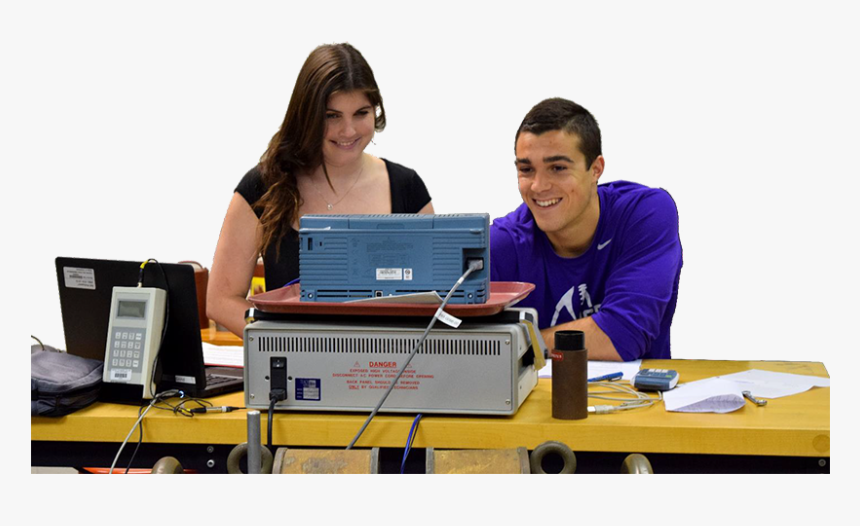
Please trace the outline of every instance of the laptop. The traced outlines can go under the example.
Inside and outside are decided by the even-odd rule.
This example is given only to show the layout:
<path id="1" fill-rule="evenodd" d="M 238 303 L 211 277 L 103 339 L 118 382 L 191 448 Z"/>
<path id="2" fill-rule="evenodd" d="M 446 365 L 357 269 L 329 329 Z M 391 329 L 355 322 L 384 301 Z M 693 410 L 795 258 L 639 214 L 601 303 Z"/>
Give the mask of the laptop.
<path id="1" fill-rule="evenodd" d="M 157 380 L 158 390 L 179 389 L 194 397 L 203 398 L 244 389 L 242 369 L 226 367 L 208 367 L 204 365 L 194 270 L 189 264 L 159 264 L 151 263 L 146 266 L 143 286 L 160 288 L 168 290 L 168 310 L 167 330 L 159 357 L 162 380 Z M 138 282 L 141 262 L 57 257 L 56 268 L 67 352 L 81 357 L 104 360 L 113 286 L 136 287 Z"/>

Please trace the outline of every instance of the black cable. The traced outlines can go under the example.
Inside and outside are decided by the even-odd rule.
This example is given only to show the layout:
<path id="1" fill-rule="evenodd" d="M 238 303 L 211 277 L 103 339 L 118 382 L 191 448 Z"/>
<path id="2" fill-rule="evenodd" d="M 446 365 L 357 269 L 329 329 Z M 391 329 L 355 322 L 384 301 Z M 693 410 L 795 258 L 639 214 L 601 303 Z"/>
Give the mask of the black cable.
<path id="1" fill-rule="evenodd" d="M 139 273 L 138 287 L 142 287 L 144 282 L 144 272 L 146 265 L 150 262 L 154 262 L 158 267 L 164 279 L 166 295 L 165 308 L 165 318 L 158 350 L 154 358 L 150 382 L 151 385 L 156 384 L 155 379 L 156 373 L 158 366 L 160 354 L 166 338 L 170 316 L 170 292 L 169 281 L 165 272 L 161 264 L 156 259 L 150 258 L 141 265 Z"/>
<path id="2" fill-rule="evenodd" d="M 150 386 L 156 385 L 155 378 L 159 357 L 165 341 L 169 322 L 170 304 L 169 281 L 165 272 L 161 264 L 155 258 L 149 258 L 140 267 L 138 283 L 138 287 L 142 287 L 144 282 L 144 274 L 146 265 L 151 262 L 155 263 L 158 267 L 164 279 L 166 295 L 165 308 L 165 318 L 158 349 L 154 361 L 150 381 Z M 143 431 L 143 419 L 139 424 L 139 439 L 136 447 L 128 463 L 125 474 L 128 473 L 142 443 Z M 158 397 L 150 404 L 158 410 L 157 404 L 164 401 Z M 139 419 L 143 410 L 143 405 L 139 410 Z M 177 412 L 176 408 L 173 408 L 173 413 Z M 187 416 L 192 416 L 189 411 Z M 180 414 L 186 414 L 179 410 Z M 184 405 L 184 401 L 179 405 Z"/>
<path id="3" fill-rule="evenodd" d="M 270 402 L 268 414 L 267 446 L 270 451 L 272 451 L 273 445 L 273 418 L 274 408 L 277 401 L 277 398 L 273 396 L 270 396 Z"/>
<path id="4" fill-rule="evenodd" d="M 176 406 L 173 406 L 164 399 L 165 395 L 173 396 L 177 391 L 169 391 L 158 395 L 149 405 L 156 409 L 168 410 L 169 409 L 157 406 L 160 403 L 167 405 L 174 414 L 178 413 L 184 416 L 193 417 L 193 414 L 188 410 L 184 408 L 184 404 L 191 401 L 196 402 L 202 406 L 205 404 L 213 405 L 209 402 L 201 399 L 189 399 L 185 400 Z M 140 418 L 145 406 L 139 407 L 139 437 L 138 442 L 128 462 L 127 467 L 124 473 L 128 474 L 131 467 L 141 445 L 142 444 L 144 421 Z M 183 392 L 179 391 L 178 394 L 184 396 Z"/>
<path id="5" fill-rule="evenodd" d="M 141 420 L 139 426 L 139 439 L 137 444 L 128 462 L 127 467 L 124 474 L 128 474 L 134 460 L 142 443 L 143 432 L 143 420 Z M 141 406 L 139 410 L 139 419 L 142 412 L 143 412 L 144 406 Z"/>
<path id="6" fill-rule="evenodd" d="M 204 408 L 213 407 L 213 403 L 207 400 L 198 398 L 184 398 L 179 404 L 173 405 L 166 401 L 158 401 L 167 407 L 160 407 L 156 404 L 153 408 L 168 411 L 187 417 L 193 417 L 195 413 L 200 412 L 199 409 Z M 186 404 L 196 404 L 198 407 L 190 408 L 186 407 Z"/>
<path id="7" fill-rule="evenodd" d="M 204 399 L 194 398 L 187 398 L 175 406 L 164 400 L 157 400 L 153 405 L 153 409 L 167 410 L 173 413 L 188 417 L 193 417 L 196 409 L 209 407 L 213 406 L 212 402 Z M 144 422 L 142 419 L 139 425 L 139 440 L 128 462 L 125 474 L 128 474 L 135 458 L 142 443 Z M 185 405 L 189 403 L 196 403 L 200 408 L 188 409 Z M 141 406 L 139 410 L 139 417 L 143 410 L 145 406 Z M 157 407 L 159 403 L 166 405 L 168 407 Z"/>
<path id="8" fill-rule="evenodd" d="M 113 474 L 115 468 L 123 450 L 136 427 L 142 425 L 145 415 L 161 400 L 175 396 L 185 396 L 180 390 L 169 390 L 161 393 L 157 393 L 150 403 L 149 403 L 144 410 L 143 405 L 139 410 L 139 417 L 121 445 L 110 467 L 109 474 Z M 143 432 L 141 428 L 139 439 L 141 442 Z"/>

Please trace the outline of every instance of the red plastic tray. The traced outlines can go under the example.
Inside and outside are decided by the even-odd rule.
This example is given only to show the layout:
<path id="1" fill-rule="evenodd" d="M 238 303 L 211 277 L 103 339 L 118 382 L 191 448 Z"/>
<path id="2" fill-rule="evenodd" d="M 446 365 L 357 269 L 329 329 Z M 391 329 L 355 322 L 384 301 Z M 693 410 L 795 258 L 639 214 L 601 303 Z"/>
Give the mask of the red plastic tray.
<path id="1" fill-rule="evenodd" d="M 433 316 L 439 305 L 429 304 L 399 303 L 369 303 L 365 302 L 355 303 L 333 302 L 301 302 L 300 297 L 300 283 L 249 297 L 255 308 L 265 312 L 277 313 L 349 315 L 374 316 Z M 535 288 L 535 284 L 520 282 L 490 282 L 490 297 L 485 304 L 448 304 L 444 310 L 453 316 L 462 317 L 491 316 L 498 313 L 522 300 Z"/>

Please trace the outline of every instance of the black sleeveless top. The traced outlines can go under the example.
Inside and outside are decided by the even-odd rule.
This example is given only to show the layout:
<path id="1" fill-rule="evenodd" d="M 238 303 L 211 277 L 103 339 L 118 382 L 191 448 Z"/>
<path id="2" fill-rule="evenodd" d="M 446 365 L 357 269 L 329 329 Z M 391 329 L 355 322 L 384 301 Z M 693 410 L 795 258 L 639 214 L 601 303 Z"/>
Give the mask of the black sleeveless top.
<path id="1" fill-rule="evenodd" d="M 432 200 L 428 190 L 416 172 L 399 164 L 384 159 L 389 177 L 392 213 L 417 213 Z M 273 290 L 281 287 L 299 277 L 299 244 L 298 233 L 291 228 L 280 241 L 280 257 L 273 245 L 266 248 L 264 259 L 266 290 Z M 263 210 L 253 206 L 266 192 L 258 165 L 247 172 L 235 189 L 251 206 L 259 219 Z"/>

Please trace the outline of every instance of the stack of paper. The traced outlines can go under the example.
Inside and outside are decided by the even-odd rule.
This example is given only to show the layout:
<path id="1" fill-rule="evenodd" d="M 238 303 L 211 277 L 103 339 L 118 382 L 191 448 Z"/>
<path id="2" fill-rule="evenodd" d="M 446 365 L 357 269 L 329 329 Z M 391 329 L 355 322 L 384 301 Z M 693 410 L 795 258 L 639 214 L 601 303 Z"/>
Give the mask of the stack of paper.
<path id="1" fill-rule="evenodd" d="M 741 388 L 737 383 L 719 378 L 711 378 L 702 380 L 680 384 L 675 389 L 663 393 L 664 404 L 666 411 L 691 412 L 703 412 L 726 413 L 740 409 L 745 403 Z"/>
<path id="2" fill-rule="evenodd" d="M 829 387 L 831 382 L 828 378 L 758 370 L 757 369 L 681 384 L 673 390 L 664 393 L 664 406 L 667 411 L 690 412 L 707 412 L 724 413 L 734 411 L 743 407 L 745 403 L 743 392 L 748 390 L 755 398 L 777 398 L 803 392 L 815 387 Z"/>

